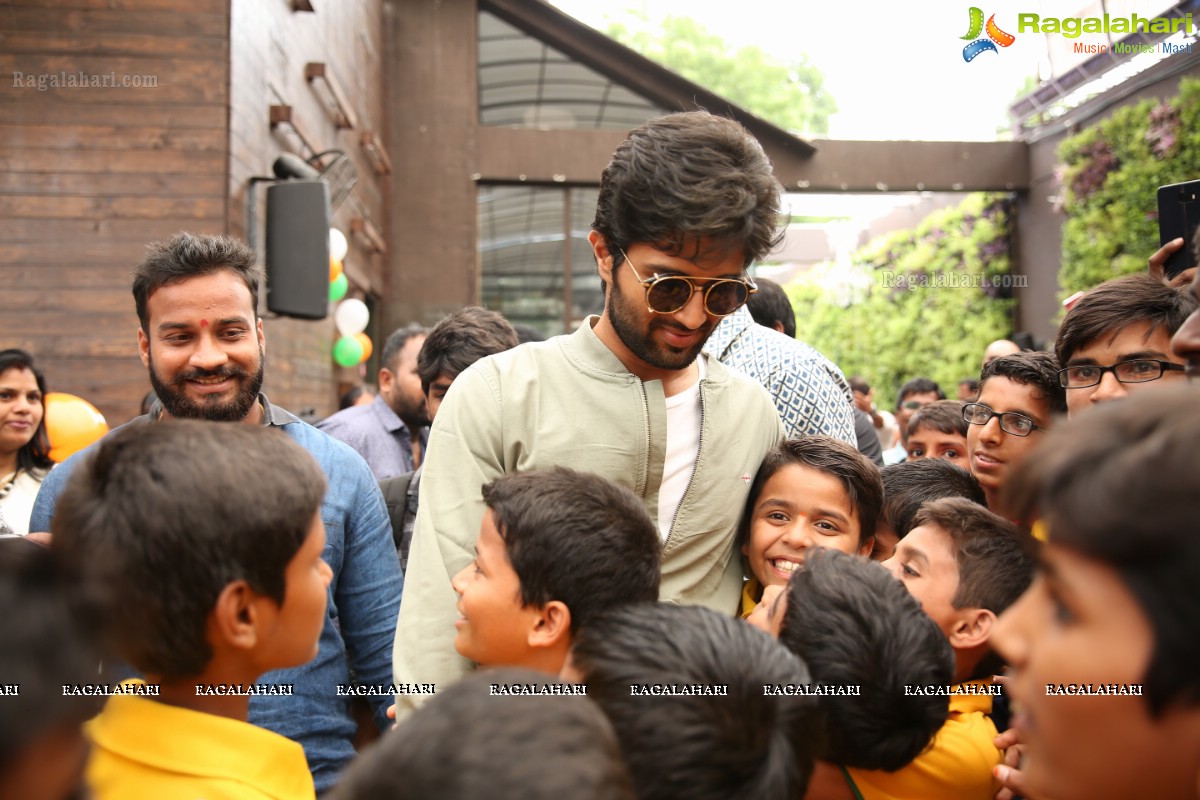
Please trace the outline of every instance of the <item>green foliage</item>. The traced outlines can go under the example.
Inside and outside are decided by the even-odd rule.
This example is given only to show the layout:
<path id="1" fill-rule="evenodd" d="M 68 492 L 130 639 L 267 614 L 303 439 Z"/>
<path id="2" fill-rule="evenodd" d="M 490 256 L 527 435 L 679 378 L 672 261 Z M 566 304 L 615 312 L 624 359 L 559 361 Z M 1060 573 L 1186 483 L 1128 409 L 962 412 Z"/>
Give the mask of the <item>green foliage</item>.
<path id="1" fill-rule="evenodd" d="M 679 74 L 782 128 L 803 134 L 828 133 L 828 117 L 836 111 L 835 101 L 823 87 L 823 74 L 804 57 L 788 63 L 780 62 L 757 46 L 745 46 L 735 50 L 721 37 L 687 17 L 667 16 L 658 30 L 651 28 L 646 14 L 629 10 L 627 20 L 609 24 L 608 35 Z"/>
<path id="2" fill-rule="evenodd" d="M 982 354 L 988 343 L 1011 334 L 1012 291 L 999 287 L 1009 280 L 1012 215 L 1012 201 L 1005 195 L 973 194 L 957 206 L 935 212 L 924 219 L 915 230 L 897 232 L 873 240 L 854 254 L 851 275 L 838 274 L 837 288 L 829 288 L 834 269 L 828 266 L 787 287 L 797 317 L 797 338 L 816 347 L 848 375 L 863 375 L 875 389 L 879 406 L 890 407 L 901 384 L 914 377 L 931 377 L 952 397 L 959 379 L 978 375 Z"/>
<path id="3" fill-rule="evenodd" d="M 1063 252 L 1059 278 L 1063 298 L 1112 278 L 1145 270 L 1147 257 L 1158 250 L 1157 187 L 1200 178 L 1200 80 L 1183 79 L 1178 96 L 1163 103 L 1152 99 L 1116 110 L 1110 117 L 1061 142 L 1059 149 L 1062 209 L 1067 213 L 1063 229 Z"/>

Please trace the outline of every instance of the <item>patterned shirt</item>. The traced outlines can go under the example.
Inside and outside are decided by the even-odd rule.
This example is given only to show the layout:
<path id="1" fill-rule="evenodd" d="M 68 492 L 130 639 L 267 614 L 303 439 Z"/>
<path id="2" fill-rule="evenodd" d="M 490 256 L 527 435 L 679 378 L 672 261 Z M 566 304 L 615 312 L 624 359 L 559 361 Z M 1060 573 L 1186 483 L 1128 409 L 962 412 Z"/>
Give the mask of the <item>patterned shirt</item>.
<path id="1" fill-rule="evenodd" d="M 378 481 L 414 471 L 411 432 L 381 396 L 377 396 L 371 404 L 351 407 L 338 412 L 318 423 L 317 428 L 347 444 L 364 458 Z M 423 450 L 428 438 L 428 428 L 421 428 L 420 439 Z"/>
<path id="2" fill-rule="evenodd" d="M 705 353 L 755 379 L 765 387 L 772 397 L 789 438 L 817 434 L 832 436 L 854 446 L 857 442 L 852 411 L 852 393 L 841 370 L 811 346 L 772 329 L 756 324 L 745 306 L 724 318 L 714 331 L 703 348 Z"/>

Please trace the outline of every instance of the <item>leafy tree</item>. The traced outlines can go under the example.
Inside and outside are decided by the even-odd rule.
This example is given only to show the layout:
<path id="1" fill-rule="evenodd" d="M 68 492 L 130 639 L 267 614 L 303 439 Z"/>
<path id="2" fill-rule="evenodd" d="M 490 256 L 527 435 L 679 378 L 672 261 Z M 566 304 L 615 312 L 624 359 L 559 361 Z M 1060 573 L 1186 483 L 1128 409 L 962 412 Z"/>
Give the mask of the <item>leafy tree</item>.
<path id="1" fill-rule="evenodd" d="M 791 62 L 782 62 L 755 45 L 734 49 L 723 39 L 688 17 L 667 16 L 658 30 L 653 29 L 645 12 L 628 11 L 627 20 L 609 23 L 608 35 L 679 74 L 782 128 L 801 134 L 827 134 L 829 116 L 836 111 L 835 101 L 825 89 L 823 74 L 803 56 Z"/>

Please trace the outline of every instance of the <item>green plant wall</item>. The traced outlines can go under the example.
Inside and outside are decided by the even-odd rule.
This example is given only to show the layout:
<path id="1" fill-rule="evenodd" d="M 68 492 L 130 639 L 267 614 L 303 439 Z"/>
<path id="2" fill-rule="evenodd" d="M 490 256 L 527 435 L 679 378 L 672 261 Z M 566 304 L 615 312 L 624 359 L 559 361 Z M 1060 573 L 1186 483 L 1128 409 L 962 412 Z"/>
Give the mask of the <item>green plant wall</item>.
<path id="1" fill-rule="evenodd" d="M 1177 96 L 1164 102 L 1150 99 L 1116 110 L 1111 116 L 1063 141 L 1059 147 L 1060 206 L 1066 217 L 1063 228 L 1063 250 L 1059 278 L 1063 298 L 1112 278 L 1146 269 L 1146 260 L 1159 246 L 1156 193 L 1158 186 L 1200 179 L 1200 79 L 1183 79 Z"/>
<path id="2" fill-rule="evenodd" d="M 875 389 L 877 405 L 891 408 L 899 385 L 913 377 L 931 377 L 953 398 L 958 379 L 978 375 L 984 349 L 990 341 L 1010 335 L 1012 310 L 1010 264 L 1011 236 L 1015 207 L 1008 195 L 973 194 L 956 206 L 930 214 L 913 230 L 893 233 L 870 242 L 854 254 L 851 274 L 832 278 L 833 268 L 819 271 L 787 287 L 797 317 L 797 337 L 819 349 L 848 375 L 863 375 Z"/>

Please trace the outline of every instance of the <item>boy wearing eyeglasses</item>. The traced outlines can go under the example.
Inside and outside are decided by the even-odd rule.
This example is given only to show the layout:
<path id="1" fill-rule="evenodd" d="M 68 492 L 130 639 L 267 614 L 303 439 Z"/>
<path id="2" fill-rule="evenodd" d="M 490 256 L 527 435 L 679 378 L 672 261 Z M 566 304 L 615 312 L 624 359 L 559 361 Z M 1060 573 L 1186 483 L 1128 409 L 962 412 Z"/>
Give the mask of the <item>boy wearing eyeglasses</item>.
<path id="1" fill-rule="evenodd" d="M 1066 392 L 1068 415 L 1072 417 L 1093 406 L 1153 387 L 1170 385 L 1185 380 L 1185 362 L 1171 351 L 1171 338 L 1197 306 L 1197 300 L 1188 293 L 1171 288 L 1147 274 L 1136 274 L 1107 281 L 1084 295 L 1065 316 L 1055 343 L 1055 353 L 1061 365 L 1060 381 Z"/>
<path id="2" fill-rule="evenodd" d="M 1024 352 L 995 359 L 984 366 L 981 373 L 979 401 L 963 406 L 964 419 L 968 422 L 967 445 L 971 471 L 983 489 L 989 509 L 1004 514 L 998 503 L 1001 489 L 1051 425 L 1054 416 L 1066 412 L 1065 389 L 1059 384 L 1058 363 L 1052 354 L 1041 352 Z"/>
<path id="3" fill-rule="evenodd" d="M 585 319 L 576 332 L 521 346 L 477 361 L 458 376 L 440 406 L 431 431 L 394 648 L 396 682 L 449 685 L 471 667 L 454 649 L 456 599 L 450 579 L 472 561 L 484 511 L 481 486 L 511 472 L 566 466 L 596 473 L 630 489 L 642 501 L 662 540 L 661 600 L 709 606 L 731 616 L 737 609 L 743 576 L 733 541 L 752 478 L 767 452 L 783 439 L 783 427 L 766 389 L 700 352 L 719 321 L 740 309 L 755 288 L 745 269 L 769 252 L 780 236 L 779 187 L 762 147 L 737 122 L 703 112 L 690 112 L 653 119 L 629 133 L 602 174 L 590 241 L 605 291 L 603 314 Z M 403 712 L 420 698 L 404 694 L 397 698 Z"/>

